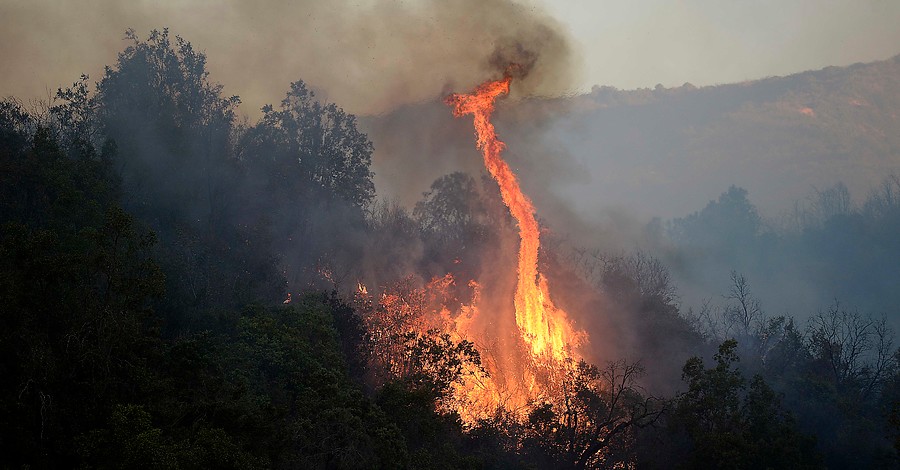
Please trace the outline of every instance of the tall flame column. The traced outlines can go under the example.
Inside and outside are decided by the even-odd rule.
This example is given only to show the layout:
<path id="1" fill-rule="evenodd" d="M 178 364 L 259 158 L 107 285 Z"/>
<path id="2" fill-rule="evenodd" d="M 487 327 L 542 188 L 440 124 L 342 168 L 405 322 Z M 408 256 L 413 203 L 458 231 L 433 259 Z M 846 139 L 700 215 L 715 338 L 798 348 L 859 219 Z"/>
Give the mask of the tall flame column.
<path id="1" fill-rule="evenodd" d="M 499 186 L 503 200 L 518 224 L 520 239 L 517 272 L 518 276 L 515 297 L 516 322 L 525 341 L 530 345 L 533 356 L 537 359 L 547 358 L 562 361 L 570 356 L 570 348 L 581 340 L 583 334 L 575 331 L 569 321 L 565 312 L 554 306 L 550 299 L 546 280 L 538 270 L 538 254 L 540 246 L 540 231 L 532 202 L 521 190 L 515 175 L 509 166 L 500 156 L 506 145 L 497 137 L 494 126 L 490 121 L 496 99 L 509 92 L 511 77 L 507 76 L 501 80 L 489 81 L 479 85 L 471 94 L 452 94 L 444 102 L 453 107 L 454 116 L 458 117 L 473 114 L 478 147 L 482 152 L 486 168 Z"/>

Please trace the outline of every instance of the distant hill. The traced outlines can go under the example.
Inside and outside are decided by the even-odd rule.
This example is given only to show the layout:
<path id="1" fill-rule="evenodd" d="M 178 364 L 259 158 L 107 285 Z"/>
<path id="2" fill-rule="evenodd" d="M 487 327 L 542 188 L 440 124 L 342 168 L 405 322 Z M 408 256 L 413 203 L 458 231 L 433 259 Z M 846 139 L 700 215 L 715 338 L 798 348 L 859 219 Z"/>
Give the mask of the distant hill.
<path id="1" fill-rule="evenodd" d="M 842 180 L 858 201 L 888 173 L 900 171 L 900 56 L 879 62 L 837 67 L 739 83 L 698 88 L 688 84 L 675 88 L 620 90 L 610 87 L 595 87 L 591 93 L 556 99 L 533 99 L 503 103 L 497 113 L 498 129 L 508 144 L 508 157 L 540 209 L 571 208 L 590 218 L 606 208 L 616 208 L 644 216 L 676 217 L 696 210 L 733 184 L 748 189 L 750 198 L 765 214 L 773 215 L 813 192 Z M 456 169 L 478 170 L 481 161 L 473 146 L 469 120 L 453 120 L 447 108 L 437 102 L 405 107 L 387 115 L 361 119 L 376 147 L 375 170 L 379 193 L 407 202 L 415 199 L 437 176 Z"/>

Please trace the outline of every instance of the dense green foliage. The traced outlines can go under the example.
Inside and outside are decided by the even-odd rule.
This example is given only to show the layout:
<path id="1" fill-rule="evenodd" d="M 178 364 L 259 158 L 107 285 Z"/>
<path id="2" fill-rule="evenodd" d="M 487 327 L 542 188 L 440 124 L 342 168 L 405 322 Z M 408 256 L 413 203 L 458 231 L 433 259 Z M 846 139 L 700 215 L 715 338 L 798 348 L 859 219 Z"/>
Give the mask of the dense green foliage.
<path id="1" fill-rule="evenodd" d="M 694 358 L 688 361 L 683 372 L 689 390 L 676 401 L 669 428 L 674 440 L 684 439 L 689 450 L 679 457 L 680 466 L 687 468 L 817 468 L 821 465 L 814 452 L 814 440 L 801 434 L 795 429 L 791 416 L 782 409 L 778 397 L 759 375 L 753 376 L 748 389 L 744 376 L 733 366 L 738 360 L 735 340 L 723 342 L 715 356 L 716 367 L 705 370 L 702 359 Z"/>

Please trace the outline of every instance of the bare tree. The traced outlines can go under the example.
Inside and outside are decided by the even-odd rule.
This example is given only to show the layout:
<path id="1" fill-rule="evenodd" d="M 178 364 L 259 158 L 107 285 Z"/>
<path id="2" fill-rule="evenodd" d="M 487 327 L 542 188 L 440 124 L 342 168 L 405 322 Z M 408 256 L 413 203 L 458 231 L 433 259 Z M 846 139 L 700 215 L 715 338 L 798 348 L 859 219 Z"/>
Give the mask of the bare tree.
<path id="1" fill-rule="evenodd" d="M 684 315 L 695 329 L 708 340 L 721 341 L 730 338 L 740 339 L 742 344 L 757 340 L 759 336 L 764 336 L 768 324 L 759 302 L 752 294 L 748 281 L 744 276 L 732 270 L 730 276 L 730 285 L 728 293 L 721 297 L 726 301 L 725 305 L 717 305 L 713 303 L 711 298 L 704 299 L 697 311 L 691 309 Z"/>
<path id="2" fill-rule="evenodd" d="M 577 468 L 625 468 L 634 463 L 634 431 L 655 424 L 666 409 L 663 401 L 645 394 L 635 381 L 645 370 L 640 364 L 623 361 L 608 362 L 602 369 L 582 361 L 571 370 L 560 397 L 554 402 L 535 407 L 530 414 L 528 424 L 531 437 L 549 453 Z"/>
<path id="3" fill-rule="evenodd" d="M 897 367 L 893 344 L 893 333 L 883 317 L 879 319 L 861 315 L 858 311 L 844 309 L 836 300 L 829 308 L 810 319 L 808 336 L 813 354 L 826 365 L 831 378 L 840 391 L 847 393 L 855 393 L 859 399 L 867 399 Z"/>
<path id="4" fill-rule="evenodd" d="M 711 342 L 724 340 L 728 333 L 723 313 L 723 309 L 712 304 L 712 298 L 704 298 L 696 312 L 693 307 L 689 307 L 687 311 L 684 315 L 694 331 L 696 331 L 706 340 Z"/>
<path id="5" fill-rule="evenodd" d="M 763 328 L 764 318 L 759 302 L 751 293 L 747 279 L 742 275 L 735 271 L 731 271 L 731 284 L 729 292 L 724 298 L 731 302 L 725 309 L 726 320 L 739 329 L 737 332 L 745 338 L 749 338 L 755 329 Z"/>
<path id="6" fill-rule="evenodd" d="M 820 222 L 823 222 L 836 216 L 849 214 L 852 210 L 852 202 L 848 188 L 842 183 L 838 183 L 832 187 L 821 191 L 816 188 L 816 198 L 813 206 Z"/>
<path id="7" fill-rule="evenodd" d="M 863 207 L 863 211 L 876 218 L 882 217 L 899 207 L 900 207 L 900 175 L 895 174 L 891 174 L 884 179 L 880 187 L 873 191 L 867 199 Z"/>
<path id="8" fill-rule="evenodd" d="M 677 292 L 668 269 L 664 263 L 657 258 L 643 251 L 637 251 L 625 256 L 613 256 L 602 254 L 597 250 L 590 250 L 582 248 L 574 248 L 569 255 L 569 260 L 585 280 L 606 289 L 621 285 L 623 280 L 639 298 L 654 298 L 665 304 L 673 304 L 678 301 Z"/>

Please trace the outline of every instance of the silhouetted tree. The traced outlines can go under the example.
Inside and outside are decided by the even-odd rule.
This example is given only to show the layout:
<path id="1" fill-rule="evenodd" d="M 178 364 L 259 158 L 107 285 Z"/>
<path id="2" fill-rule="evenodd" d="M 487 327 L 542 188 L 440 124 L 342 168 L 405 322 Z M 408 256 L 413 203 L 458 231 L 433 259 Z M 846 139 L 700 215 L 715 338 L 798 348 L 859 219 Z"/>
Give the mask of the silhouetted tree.
<path id="1" fill-rule="evenodd" d="M 530 411 L 523 446 L 526 452 L 533 448 L 549 455 L 552 466 L 569 466 L 573 468 L 621 468 L 633 465 L 636 460 L 634 441 L 637 430 L 654 424 L 665 410 L 665 402 L 645 395 L 637 384 L 637 380 L 643 369 L 639 364 L 632 364 L 622 361 L 609 363 L 602 369 L 581 361 L 571 370 L 563 385 L 563 395 L 553 402 L 537 406 Z"/>
<path id="2" fill-rule="evenodd" d="M 322 190 L 316 192 L 319 196 L 340 199 L 362 209 L 366 208 L 374 196 L 374 186 L 370 167 L 373 148 L 366 135 L 358 130 L 355 116 L 347 113 L 333 103 L 321 103 L 303 81 L 299 80 L 291 84 L 290 89 L 277 110 L 270 105 L 263 107 L 264 115 L 258 125 L 248 131 L 244 143 L 246 157 L 254 156 L 255 163 L 281 170 L 272 175 L 293 180 L 292 186 L 299 187 L 314 185 Z"/>
<path id="3" fill-rule="evenodd" d="M 119 148 L 118 166 L 124 177 L 127 191 L 126 206 L 157 225 L 164 220 L 188 221 L 194 226 L 198 218 L 204 223 L 198 227 L 206 228 L 217 224 L 228 201 L 230 187 L 229 140 L 235 109 L 240 100 L 236 97 L 221 97 L 222 86 L 209 82 L 205 55 L 194 50 L 190 43 L 178 36 L 172 44 L 167 30 L 152 31 L 144 42 L 130 29 L 125 36 L 131 43 L 118 57 L 115 66 L 107 68 L 97 87 L 96 105 L 100 127 L 106 136 L 115 140 Z M 81 101 L 80 93 L 73 94 Z"/>
<path id="4" fill-rule="evenodd" d="M 815 440 L 796 431 L 791 414 L 782 410 L 779 398 L 760 376 L 754 376 L 748 389 L 745 379 L 735 365 L 739 359 L 736 353 L 737 341 L 730 340 L 723 342 L 715 356 L 716 366 L 707 370 L 700 358 L 692 358 L 685 365 L 683 371 L 689 389 L 676 400 L 674 412 L 669 419 L 670 432 L 675 439 L 683 439 L 681 453 L 674 457 L 682 468 L 817 468 L 822 465 L 814 450 Z"/>

